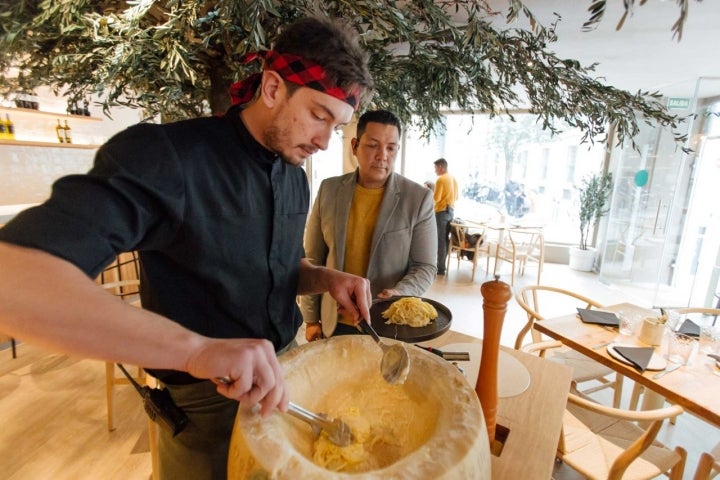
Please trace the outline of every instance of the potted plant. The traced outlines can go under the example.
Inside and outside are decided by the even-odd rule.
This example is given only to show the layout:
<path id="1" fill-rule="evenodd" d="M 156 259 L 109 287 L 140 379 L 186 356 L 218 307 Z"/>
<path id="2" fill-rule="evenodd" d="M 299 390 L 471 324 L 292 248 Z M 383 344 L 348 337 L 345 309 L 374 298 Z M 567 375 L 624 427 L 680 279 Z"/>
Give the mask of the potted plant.
<path id="1" fill-rule="evenodd" d="M 591 229 L 595 227 L 600 219 L 609 212 L 609 200 L 612 189 L 612 173 L 597 173 L 589 177 L 583 179 L 581 184 L 578 188 L 579 195 L 580 243 L 575 247 L 570 247 L 569 254 L 569 266 L 575 270 L 586 271 L 592 270 L 596 254 L 596 249 L 587 245 Z"/>

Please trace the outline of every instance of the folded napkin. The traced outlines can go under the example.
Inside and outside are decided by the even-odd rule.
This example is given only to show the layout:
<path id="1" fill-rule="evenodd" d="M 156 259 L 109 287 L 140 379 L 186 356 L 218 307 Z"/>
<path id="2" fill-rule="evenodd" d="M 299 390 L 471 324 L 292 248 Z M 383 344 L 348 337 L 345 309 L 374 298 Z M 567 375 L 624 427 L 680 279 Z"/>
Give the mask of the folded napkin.
<path id="1" fill-rule="evenodd" d="M 700 337 L 700 326 L 695 323 L 690 319 L 686 319 L 682 324 L 678 330 L 678 332 L 691 336 L 696 337 Z"/>
<path id="2" fill-rule="evenodd" d="M 602 311 L 577 308 L 578 313 L 581 319 L 585 323 L 615 326 L 619 326 L 619 319 L 614 313 Z"/>
<path id="3" fill-rule="evenodd" d="M 637 347 L 613 346 L 614 350 L 621 356 L 633 365 L 638 371 L 643 372 L 647 367 L 651 359 L 654 352 L 654 347 Z"/>

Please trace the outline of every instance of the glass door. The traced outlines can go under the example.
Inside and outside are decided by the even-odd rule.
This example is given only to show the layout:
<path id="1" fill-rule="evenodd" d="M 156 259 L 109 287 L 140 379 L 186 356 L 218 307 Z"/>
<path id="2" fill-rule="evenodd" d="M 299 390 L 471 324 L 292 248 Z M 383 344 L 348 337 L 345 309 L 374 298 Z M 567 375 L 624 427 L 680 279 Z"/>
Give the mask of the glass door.
<path id="1" fill-rule="evenodd" d="M 613 153 L 610 167 L 615 177 L 615 188 L 604 237 L 600 280 L 605 283 L 617 285 L 647 305 L 672 306 L 714 306 L 720 271 L 720 219 L 715 207 L 720 168 L 720 79 L 705 79 L 698 80 L 694 99 L 668 99 L 669 105 L 680 105 L 682 109 L 671 111 L 682 116 L 693 114 L 684 125 L 688 132 L 690 153 L 686 154 L 674 144 L 669 130 L 646 126 L 635 140 L 640 147 L 639 152 L 630 148 L 616 149 Z"/>

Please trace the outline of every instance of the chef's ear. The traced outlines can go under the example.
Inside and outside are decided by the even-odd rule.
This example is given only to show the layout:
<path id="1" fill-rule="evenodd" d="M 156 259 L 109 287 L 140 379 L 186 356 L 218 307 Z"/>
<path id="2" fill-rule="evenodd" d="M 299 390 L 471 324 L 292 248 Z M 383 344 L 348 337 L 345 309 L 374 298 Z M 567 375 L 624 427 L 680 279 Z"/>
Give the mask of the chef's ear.
<path id="1" fill-rule="evenodd" d="M 358 141 L 358 139 L 353 137 L 351 140 L 351 149 L 353 154 L 356 155 L 357 155 Z"/>
<path id="2" fill-rule="evenodd" d="M 277 72 L 270 70 L 264 70 L 262 74 L 262 80 L 260 92 L 260 97 L 267 107 L 271 108 L 280 102 L 284 96 L 287 96 L 287 89 L 284 81 Z"/>

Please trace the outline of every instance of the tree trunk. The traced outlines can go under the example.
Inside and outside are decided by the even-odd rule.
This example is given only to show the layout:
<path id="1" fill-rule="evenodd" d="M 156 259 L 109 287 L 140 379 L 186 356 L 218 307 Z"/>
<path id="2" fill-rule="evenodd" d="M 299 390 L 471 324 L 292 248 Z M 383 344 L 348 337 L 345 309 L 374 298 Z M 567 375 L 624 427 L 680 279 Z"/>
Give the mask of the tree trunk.
<path id="1" fill-rule="evenodd" d="M 211 111 L 213 115 L 224 114 L 231 105 L 231 100 L 229 94 L 229 88 L 232 82 L 230 69 L 223 62 L 212 62 L 209 72 L 210 83 L 211 83 L 209 102 Z"/>

